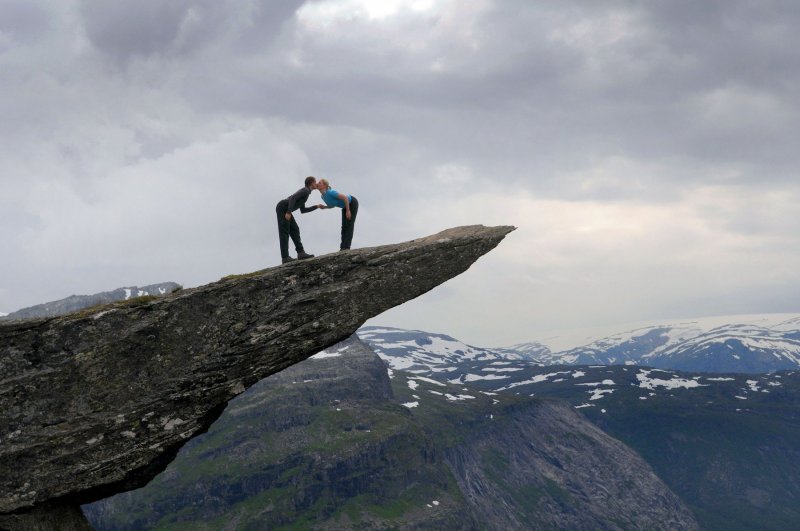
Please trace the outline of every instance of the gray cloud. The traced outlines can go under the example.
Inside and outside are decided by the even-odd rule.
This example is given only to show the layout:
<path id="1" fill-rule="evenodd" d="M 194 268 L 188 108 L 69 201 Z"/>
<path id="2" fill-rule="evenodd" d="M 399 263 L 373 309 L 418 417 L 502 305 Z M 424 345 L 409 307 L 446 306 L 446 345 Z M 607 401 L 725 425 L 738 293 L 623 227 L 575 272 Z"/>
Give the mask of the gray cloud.
<path id="1" fill-rule="evenodd" d="M 0 31 L 5 36 L 11 36 L 11 38 L 20 42 L 30 42 L 35 40 L 50 28 L 50 20 L 44 7 L 35 3 L 18 0 L 1 0 L 0 5 L 0 12 L 4 13 L 0 21 Z"/>
<path id="2" fill-rule="evenodd" d="M 328 28 L 299 31 L 297 22 L 268 53 L 246 35 L 267 35 L 278 39 L 275 21 L 286 23 L 286 13 L 235 13 L 204 17 L 235 28 L 236 40 L 211 31 L 202 39 L 207 52 L 195 63 L 181 63 L 172 78 L 188 103 L 205 112 L 229 112 L 365 128 L 425 139 L 432 150 L 503 166 L 510 158 L 540 171 L 533 176 L 547 186 L 547 174 L 569 157 L 577 165 L 593 165 L 599 155 L 617 152 L 655 160 L 683 157 L 696 164 L 738 163 L 744 180 L 750 163 L 770 168 L 768 179 L 784 178 L 793 161 L 792 149 L 782 140 L 797 127 L 798 114 L 787 86 L 793 86 L 794 58 L 773 38 L 757 37 L 775 26 L 787 27 L 785 11 L 769 6 L 753 11 L 727 3 L 689 4 L 655 3 L 649 11 L 616 3 L 602 6 L 576 3 L 568 9 L 557 3 L 534 4 L 509 2 L 491 6 L 468 19 L 454 7 L 443 22 L 401 20 L 396 26 L 372 25 L 356 20 L 338 20 Z M 185 13 L 209 11 L 209 7 L 172 4 L 162 24 L 154 25 L 155 38 L 136 40 L 144 46 L 172 45 Z M 126 43 L 125 33 L 106 23 L 101 29 Z M 128 20 L 128 15 L 111 5 L 116 20 Z M 778 74 L 785 82 L 764 84 Z M 135 46 L 116 47 L 129 53 Z M 471 133 L 452 135 L 453 130 Z"/>
<path id="3" fill-rule="evenodd" d="M 182 24 L 190 19 L 191 13 L 190 8 L 196 3 L 190 0 L 168 2 L 146 1 L 131 3 L 111 3 L 99 1 L 88 1 L 83 3 L 82 10 L 87 35 L 95 47 L 102 51 L 122 59 L 135 55 L 147 56 L 156 53 L 165 53 L 173 47 L 179 35 Z M 198 11 L 202 11 L 204 6 L 200 5 Z"/>
<path id="4" fill-rule="evenodd" d="M 422 327 L 422 315 L 435 327 L 474 333 L 451 309 L 505 294 L 489 306 L 508 323 L 502 334 L 525 333 L 517 315 L 546 327 L 591 324 L 592 317 L 623 320 L 700 312 L 787 310 L 786 296 L 798 282 L 797 137 L 800 115 L 797 93 L 800 8 L 790 2 L 578 1 L 434 2 L 430 11 L 401 8 L 391 16 L 371 18 L 356 1 L 216 1 L 134 2 L 66 1 L 60 4 L 0 0 L 0 168 L 3 252 L 0 311 L 76 293 L 98 291 L 126 284 L 176 280 L 192 285 L 274 262 L 276 242 L 271 212 L 276 201 L 292 192 L 306 173 L 325 176 L 363 202 L 357 237 L 361 246 L 411 237 L 459 223 L 516 223 L 519 251 L 499 251 L 482 271 L 485 287 L 456 283 L 421 310 L 388 314 L 402 325 Z M 310 249 L 329 250 L 337 219 L 328 212 L 300 218 Z"/>
<path id="5" fill-rule="evenodd" d="M 303 4 L 303 0 L 276 2 L 257 0 L 245 2 L 202 0 L 179 0 L 164 3 L 154 0 L 135 2 L 112 3 L 95 0 L 82 0 L 81 13 L 86 33 L 94 47 L 122 65 L 132 59 L 157 56 L 172 62 L 176 57 L 195 56 L 222 44 L 251 54 L 259 51 L 275 39 L 285 21 Z"/>

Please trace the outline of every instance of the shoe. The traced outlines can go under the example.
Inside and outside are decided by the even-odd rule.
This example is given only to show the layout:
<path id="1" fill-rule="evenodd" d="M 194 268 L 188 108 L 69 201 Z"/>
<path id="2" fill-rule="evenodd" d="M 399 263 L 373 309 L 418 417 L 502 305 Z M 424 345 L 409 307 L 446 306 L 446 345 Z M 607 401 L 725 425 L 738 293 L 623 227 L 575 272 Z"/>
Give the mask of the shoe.
<path id="1" fill-rule="evenodd" d="M 298 252 L 298 259 L 304 259 L 313 258 L 314 256 L 313 254 L 309 254 L 304 251 L 300 251 L 302 252 Z"/>
<path id="2" fill-rule="evenodd" d="M 294 260 L 296 259 L 290 256 L 287 256 L 282 258 L 282 264 L 285 264 L 292 261 L 296 261 Z"/>
<path id="3" fill-rule="evenodd" d="M 346 248 L 340 248 L 339 252 L 340 250 L 340 252 L 344 251 L 348 251 L 351 249 L 348 247 Z"/>

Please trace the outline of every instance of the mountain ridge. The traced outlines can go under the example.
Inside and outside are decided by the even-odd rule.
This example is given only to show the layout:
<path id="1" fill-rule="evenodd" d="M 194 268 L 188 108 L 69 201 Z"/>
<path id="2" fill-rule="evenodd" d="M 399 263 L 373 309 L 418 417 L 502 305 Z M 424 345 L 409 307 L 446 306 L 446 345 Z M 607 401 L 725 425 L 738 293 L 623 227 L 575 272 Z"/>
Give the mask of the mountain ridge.
<path id="1" fill-rule="evenodd" d="M 541 342 L 532 342 L 503 347 L 476 347 L 465 344 L 449 335 L 387 327 L 365 326 L 358 332 L 383 356 L 396 356 L 408 363 L 415 360 L 423 366 L 443 362 L 447 356 L 433 348 L 427 347 L 433 342 L 431 338 L 444 339 L 450 343 L 452 352 L 470 353 L 484 359 L 524 359 L 543 365 L 638 365 L 697 372 L 727 372 L 759 373 L 800 368 L 800 317 L 793 314 L 770 314 L 757 317 L 752 316 L 741 324 L 742 316 L 731 316 L 728 324 L 720 324 L 725 318 L 716 317 L 706 320 L 677 320 L 670 324 L 661 323 L 647 327 L 641 327 L 595 339 L 582 346 L 554 352 Z"/>

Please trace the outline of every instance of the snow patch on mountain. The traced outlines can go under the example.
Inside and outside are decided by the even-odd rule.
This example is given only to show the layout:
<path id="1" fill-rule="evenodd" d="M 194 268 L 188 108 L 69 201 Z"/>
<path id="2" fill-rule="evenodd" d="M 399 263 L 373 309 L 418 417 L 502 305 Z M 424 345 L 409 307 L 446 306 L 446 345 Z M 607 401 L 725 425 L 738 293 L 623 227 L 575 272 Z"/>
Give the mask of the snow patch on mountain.
<path id="1" fill-rule="evenodd" d="M 418 376 L 414 376 L 413 379 L 443 387 L 446 385 L 436 380 L 424 377 Z"/>
<path id="2" fill-rule="evenodd" d="M 475 399 L 477 397 L 470 395 L 463 395 L 465 394 L 454 395 L 447 393 L 444 394 L 445 398 L 449 401 L 459 401 L 471 399 Z"/>
<path id="3" fill-rule="evenodd" d="M 548 379 L 558 375 L 565 374 L 570 374 L 571 371 L 564 372 L 557 372 L 537 375 L 530 379 L 513 383 L 507 386 L 502 387 L 497 389 L 499 391 L 505 391 L 519 386 L 539 383 L 547 381 Z"/>
<path id="4" fill-rule="evenodd" d="M 348 345 L 337 349 L 327 349 L 320 352 L 310 357 L 309 359 L 323 359 L 330 358 L 339 357 L 348 349 Z"/>
<path id="5" fill-rule="evenodd" d="M 594 387 L 602 385 L 616 385 L 614 381 L 609 379 L 607 379 L 600 382 L 579 383 L 574 385 L 583 386 L 587 386 Z"/>
<path id="6" fill-rule="evenodd" d="M 650 374 L 655 371 L 651 370 L 641 370 L 637 375 L 640 388 L 653 390 L 657 387 L 663 387 L 667 389 L 690 388 L 705 386 L 705 384 L 701 384 L 695 379 L 686 379 L 678 377 L 674 375 L 669 379 L 655 378 L 651 378 Z"/>
<path id="7" fill-rule="evenodd" d="M 484 375 L 480 375 L 471 373 L 467 373 L 462 379 L 457 381 L 469 382 L 485 380 L 502 380 L 509 379 L 509 375 L 498 375 L 494 374 Z"/>
<path id="8" fill-rule="evenodd" d="M 755 380 L 747 380 L 746 383 L 748 386 L 750 391 L 755 392 L 769 392 L 768 390 L 760 388 L 757 381 Z"/>
<path id="9" fill-rule="evenodd" d="M 599 400 L 604 397 L 604 395 L 613 393 L 615 389 L 595 389 L 589 392 L 591 395 L 589 399 L 591 401 Z"/>

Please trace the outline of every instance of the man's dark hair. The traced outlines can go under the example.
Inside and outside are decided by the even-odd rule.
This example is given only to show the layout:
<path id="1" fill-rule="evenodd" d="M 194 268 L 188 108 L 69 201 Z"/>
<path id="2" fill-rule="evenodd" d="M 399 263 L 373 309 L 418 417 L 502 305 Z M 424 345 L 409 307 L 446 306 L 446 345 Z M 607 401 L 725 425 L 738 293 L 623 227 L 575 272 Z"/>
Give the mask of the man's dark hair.
<path id="1" fill-rule="evenodd" d="M 312 176 L 308 176 L 305 180 L 305 187 L 309 187 L 310 186 L 316 182 L 316 178 Z"/>

